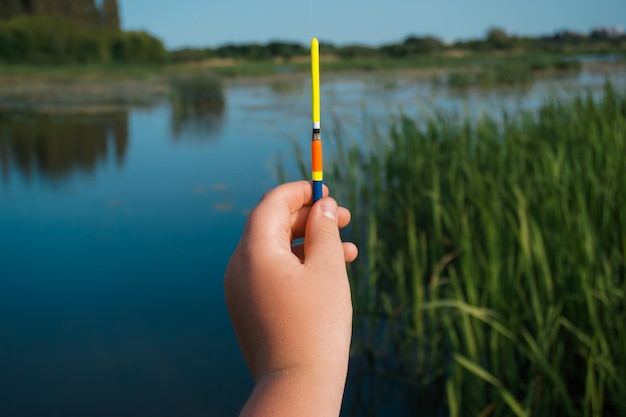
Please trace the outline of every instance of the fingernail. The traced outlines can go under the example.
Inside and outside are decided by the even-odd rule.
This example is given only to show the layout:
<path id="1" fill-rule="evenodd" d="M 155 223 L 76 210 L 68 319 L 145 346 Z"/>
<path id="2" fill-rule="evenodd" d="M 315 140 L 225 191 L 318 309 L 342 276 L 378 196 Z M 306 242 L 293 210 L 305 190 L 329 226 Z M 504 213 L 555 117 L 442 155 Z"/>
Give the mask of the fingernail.
<path id="1" fill-rule="evenodd" d="M 336 220 L 337 216 L 337 206 L 335 202 L 331 199 L 332 200 L 327 200 L 323 201 L 320 203 L 320 207 L 322 214 L 323 215 L 328 218 L 334 220 Z"/>

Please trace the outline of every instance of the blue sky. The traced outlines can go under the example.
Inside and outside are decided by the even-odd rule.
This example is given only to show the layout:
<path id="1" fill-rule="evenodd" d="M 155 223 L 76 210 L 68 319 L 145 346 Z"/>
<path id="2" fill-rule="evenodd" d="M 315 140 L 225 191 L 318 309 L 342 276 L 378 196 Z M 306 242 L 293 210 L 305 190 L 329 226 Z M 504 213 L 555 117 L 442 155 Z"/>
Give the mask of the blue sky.
<path id="1" fill-rule="evenodd" d="M 307 45 L 312 36 L 338 44 L 356 43 L 374 45 L 400 41 L 410 34 L 421 35 L 434 35 L 444 40 L 455 40 L 483 36 L 487 28 L 498 25 L 511 33 L 532 35 L 550 33 L 564 28 L 587 32 L 597 26 L 626 26 L 626 0 L 376 0 L 267 0 L 261 1 L 239 0 L 119 0 L 124 29 L 145 30 L 161 38 L 169 49 L 187 46 L 208 46 L 213 47 L 227 43 L 267 42 L 273 40 L 295 41 Z"/>

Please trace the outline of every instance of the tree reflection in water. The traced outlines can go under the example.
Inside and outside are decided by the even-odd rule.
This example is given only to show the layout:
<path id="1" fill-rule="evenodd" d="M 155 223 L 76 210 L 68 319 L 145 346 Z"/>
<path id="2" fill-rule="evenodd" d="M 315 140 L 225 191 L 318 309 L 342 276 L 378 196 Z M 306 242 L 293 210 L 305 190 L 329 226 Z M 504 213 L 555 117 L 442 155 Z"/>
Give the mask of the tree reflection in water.
<path id="1" fill-rule="evenodd" d="M 224 121 L 224 109 L 208 110 L 183 110 L 172 107 L 171 116 L 171 121 L 172 137 L 174 141 L 205 142 L 216 142 L 220 135 Z"/>
<path id="2" fill-rule="evenodd" d="M 37 175 L 50 180 L 57 181 L 77 171 L 88 172 L 94 171 L 98 163 L 107 160 L 111 148 L 118 166 L 123 164 L 128 145 L 128 112 L 121 110 L 104 113 L 75 115 L 77 114 L 48 114 L 0 112 L 0 163 L 4 182 L 8 181 L 12 168 L 18 171 L 28 180 Z"/>

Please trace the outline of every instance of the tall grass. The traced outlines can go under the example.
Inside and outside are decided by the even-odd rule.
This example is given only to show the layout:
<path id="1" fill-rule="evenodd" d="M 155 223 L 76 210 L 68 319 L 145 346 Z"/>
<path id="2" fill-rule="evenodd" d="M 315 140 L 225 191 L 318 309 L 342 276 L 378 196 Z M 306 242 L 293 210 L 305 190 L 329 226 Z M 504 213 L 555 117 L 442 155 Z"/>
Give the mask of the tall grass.
<path id="1" fill-rule="evenodd" d="M 626 414 L 626 98 L 607 85 L 602 101 L 580 96 L 565 102 L 548 102 L 537 112 L 506 116 L 500 125 L 487 116 L 475 122 L 436 117 L 423 124 L 400 116 L 388 136 L 375 134 L 367 145 L 350 146 L 336 140 L 326 153 L 334 157 L 326 175 L 335 196 L 353 210 L 352 238 L 360 245 L 361 258 L 350 268 L 356 317 L 354 342 L 356 354 L 370 358 L 371 367 L 423 389 L 430 394 L 416 399 L 454 416 L 527 416 L 534 415 L 593 416 Z"/>

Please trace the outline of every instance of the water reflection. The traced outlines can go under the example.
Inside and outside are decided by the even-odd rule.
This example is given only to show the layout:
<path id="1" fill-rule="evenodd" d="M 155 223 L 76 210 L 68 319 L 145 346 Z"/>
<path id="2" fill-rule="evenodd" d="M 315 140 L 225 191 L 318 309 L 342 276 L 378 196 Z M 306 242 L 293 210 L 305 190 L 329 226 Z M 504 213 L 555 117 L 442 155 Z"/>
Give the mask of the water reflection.
<path id="1" fill-rule="evenodd" d="M 181 109 L 172 105 L 171 114 L 171 123 L 172 137 L 174 141 L 203 142 L 216 142 L 220 136 L 224 122 L 224 109 L 211 110 L 191 109 Z"/>
<path id="2" fill-rule="evenodd" d="M 128 147 L 128 112 L 120 110 L 106 113 L 82 115 L 58 114 L 19 113 L 5 112 L 0 113 L 0 162 L 4 183 L 8 182 L 12 171 L 16 170 L 29 180 L 35 175 L 55 181 L 59 180 L 75 172 L 93 172 L 98 164 L 113 156 L 118 165 L 122 166 Z"/>
<path id="3" fill-rule="evenodd" d="M 209 73 L 200 73 L 191 76 L 175 77 L 170 80 L 170 100 L 172 137 L 177 141 L 182 139 L 194 142 L 215 141 L 219 135 L 223 121 L 223 114 L 225 106 L 225 95 L 223 86 L 220 79 Z"/>

